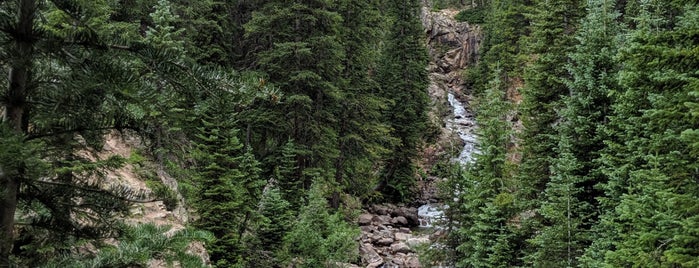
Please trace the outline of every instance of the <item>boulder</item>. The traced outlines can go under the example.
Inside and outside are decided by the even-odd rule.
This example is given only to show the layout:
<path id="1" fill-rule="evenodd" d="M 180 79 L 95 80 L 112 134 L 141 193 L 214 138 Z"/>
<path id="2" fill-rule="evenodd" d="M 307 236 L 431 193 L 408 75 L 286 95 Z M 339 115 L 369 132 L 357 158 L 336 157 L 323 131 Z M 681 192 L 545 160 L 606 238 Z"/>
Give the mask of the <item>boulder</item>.
<path id="1" fill-rule="evenodd" d="M 384 261 L 382 260 L 378 261 L 372 263 L 370 263 L 365 267 L 368 268 L 376 268 L 381 267 L 384 263 Z"/>
<path id="2" fill-rule="evenodd" d="M 373 206 L 372 204 L 371 211 L 374 213 L 378 215 L 388 215 L 390 211 L 389 210 L 385 205 L 375 204 Z"/>
<path id="3" fill-rule="evenodd" d="M 419 261 L 418 257 L 414 256 L 409 256 L 405 259 L 404 263 L 404 266 L 402 267 L 409 268 L 418 268 L 422 267 Z"/>
<path id="4" fill-rule="evenodd" d="M 395 234 L 395 240 L 400 241 L 406 241 L 411 238 L 412 238 L 412 236 L 411 234 L 399 232 Z"/>
<path id="5" fill-rule="evenodd" d="M 391 252 L 396 253 L 408 253 L 412 252 L 412 249 L 406 244 L 402 242 L 400 242 L 398 243 L 392 244 L 390 248 L 391 248 Z"/>
<path id="6" fill-rule="evenodd" d="M 406 241 L 408 247 L 414 247 L 423 244 L 429 243 L 430 241 L 428 237 L 413 237 L 415 238 L 411 238 Z"/>
<path id="7" fill-rule="evenodd" d="M 376 215 L 372 217 L 372 224 L 377 226 L 386 225 L 390 224 L 391 218 L 390 216 L 386 215 L 380 215 L 376 216 Z"/>
<path id="8" fill-rule="evenodd" d="M 394 241 L 395 240 L 389 237 L 384 237 L 379 239 L 373 244 L 375 244 L 381 246 L 388 246 L 392 244 L 393 244 Z"/>
<path id="9" fill-rule="evenodd" d="M 366 233 L 374 233 L 372 232 L 376 231 L 376 227 L 369 225 L 367 226 L 360 226 L 360 228 L 361 232 Z"/>
<path id="10" fill-rule="evenodd" d="M 360 255 L 364 263 L 367 263 L 369 266 L 366 267 L 378 267 L 383 264 L 383 259 L 376 251 L 372 244 L 367 243 L 363 243 L 360 247 L 359 249 Z"/>
<path id="11" fill-rule="evenodd" d="M 358 220 L 359 225 L 367 225 L 371 224 L 373 216 L 372 214 L 364 213 L 362 214 L 360 214 Z"/>
<path id="12" fill-rule="evenodd" d="M 398 216 L 391 219 L 391 223 L 398 226 L 407 226 L 408 224 L 408 220 L 404 217 L 402 216 Z"/>
<path id="13" fill-rule="evenodd" d="M 345 268 L 361 268 L 358 265 L 349 263 L 335 262 L 332 267 Z M 163 267 L 165 267 L 164 265 Z"/>

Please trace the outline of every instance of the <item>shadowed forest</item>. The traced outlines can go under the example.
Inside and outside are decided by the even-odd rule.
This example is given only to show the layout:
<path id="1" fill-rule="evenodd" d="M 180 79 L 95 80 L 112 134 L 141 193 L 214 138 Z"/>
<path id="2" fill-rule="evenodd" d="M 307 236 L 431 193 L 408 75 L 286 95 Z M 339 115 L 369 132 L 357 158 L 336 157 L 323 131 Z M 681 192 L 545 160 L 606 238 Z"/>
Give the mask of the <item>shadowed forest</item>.
<path id="1" fill-rule="evenodd" d="M 1 0 L 0 5 L 0 171 L 0 267 L 438 267 L 699 267 L 699 4 L 688 0 L 384 0 L 267 0 Z M 440 218 L 426 232 L 416 207 L 432 202 L 443 204 Z M 467 32 L 469 43 L 438 34 L 436 24 Z M 454 124 L 466 125 L 470 135 L 450 133 Z M 459 52 L 459 64 L 439 60 Z"/>

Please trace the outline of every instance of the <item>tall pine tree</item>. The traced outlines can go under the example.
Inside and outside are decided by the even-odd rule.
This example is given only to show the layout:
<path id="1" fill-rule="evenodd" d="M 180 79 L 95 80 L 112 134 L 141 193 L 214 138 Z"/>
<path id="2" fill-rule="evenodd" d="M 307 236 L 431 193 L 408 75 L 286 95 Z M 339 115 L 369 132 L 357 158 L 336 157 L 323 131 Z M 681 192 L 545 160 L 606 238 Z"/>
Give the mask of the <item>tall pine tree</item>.
<path id="1" fill-rule="evenodd" d="M 568 69 L 572 77 L 567 83 L 569 90 L 568 95 L 563 97 L 564 106 L 559 113 L 560 122 L 556 127 L 558 138 L 557 156 L 552 162 L 551 170 L 552 176 L 546 187 L 540 211 L 546 222 L 533 241 L 537 249 L 532 257 L 536 266 L 577 266 L 578 258 L 594 239 L 592 229 L 596 224 L 599 217 L 600 205 L 598 200 L 603 194 L 597 186 L 605 182 L 599 159 L 606 139 L 604 128 L 607 116 L 611 113 L 609 92 L 616 88 L 615 75 L 619 67 L 614 60 L 617 44 L 614 39 L 620 31 L 617 20 L 620 14 L 615 10 L 615 1 L 588 1 L 587 15 L 582 21 L 580 30 L 575 34 L 579 43 L 570 55 L 571 62 Z"/>
<path id="2" fill-rule="evenodd" d="M 337 117 L 334 110 L 341 97 L 339 89 L 344 51 L 340 43 L 339 32 L 342 19 L 338 13 L 334 12 L 330 1 L 322 0 L 295 1 L 290 4 L 285 1 L 270 1 L 253 13 L 252 19 L 245 25 L 247 39 L 257 44 L 258 50 L 252 51 L 255 58 L 255 67 L 269 75 L 269 81 L 280 87 L 286 96 L 274 112 L 280 120 L 278 127 L 282 128 L 275 138 L 277 144 L 281 144 L 289 139 L 293 140 L 298 148 L 296 162 L 297 172 L 292 179 L 301 181 L 305 188 L 309 187 L 313 177 L 331 178 L 333 174 L 333 163 L 337 156 Z"/>
<path id="3" fill-rule="evenodd" d="M 619 52 L 619 59 L 624 65 L 619 74 L 620 90 L 613 92 L 616 102 L 613 106 L 614 116 L 610 118 L 610 150 L 605 151 L 603 157 L 609 182 L 605 185 L 607 203 L 615 207 L 603 217 L 604 230 L 600 235 L 600 246 L 588 252 L 586 261 L 592 265 L 598 263 L 593 260 L 603 255 L 605 264 L 613 266 L 680 266 L 689 267 L 697 265 L 696 250 L 697 237 L 696 220 L 697 196 L 699 192 L 696 182 L 696 157 L 691 148 L 692 140 L 688 134 L 697 124 L 691 109 L 698 78 L 696 72 L 699 63 L 696 51 L 699 13 L 695 3 L 679 1 L 667 4 L 654 2 L 641 2 L 639 15 L 635 20 L 635 29 L 631 32 L 628 44 Z"/>
<path id="4" fill-rule="evenodd" d="M 394 0 L 389 3 L 389 9 L 392 21 L 383 54 L 378 77 L 382 92 L 382 96 L 390 101 L 390 107 L 386 112 L 385 120 L 390 123 L 393 130 L 391 134 L 399 140 L 392 150 L 392 155 L 384 168 L 382 181 L 378 187 L 388 198 L 398 200 L 406 200 L 411 196 L 415 184 L 416 170 L 413 162 L 420 145 L 428 130 L 428 123 L 427 112 L 429 101 L 427 90 L 428 80 L 426 68 L 428 61 L 427 52 L 423 43 L 423 33 L 419 19 L 419 1 L 413 0 Z"/>

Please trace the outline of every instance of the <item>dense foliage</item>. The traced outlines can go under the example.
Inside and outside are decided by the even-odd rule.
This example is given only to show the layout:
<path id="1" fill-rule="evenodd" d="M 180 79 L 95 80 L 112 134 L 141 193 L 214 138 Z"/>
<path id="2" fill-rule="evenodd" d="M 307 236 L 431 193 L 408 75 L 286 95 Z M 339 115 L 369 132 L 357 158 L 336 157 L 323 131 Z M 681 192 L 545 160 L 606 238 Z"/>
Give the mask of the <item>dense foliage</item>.
<path id="1" fill-rule="evenodd" d="M 699 61 L 697 31 L 697 5 L 691 1 L 495 1 L 479 8 L 486 10 L 484 46 L 480 62 L 465 74 L 484 104 L 476 107 L 482 135 L 480 141 L 481 152 L 475 163 L 453 182 L 457 199 L 451 212 L 455 231 L 450 234 L 449 244 L 457 251 L 452 260 L 458 267 L 503 266 L 552 267 L 694 267 L 698 261 L 696 214 L 698 195 L 695 164 L 698 160 L 695 151 L 697 68 Z M 507 122 L 503 115 L 513 113 L 523 126 L 501 129 Z M 502 99 L 502 94 L 512 95 L 521 94 L 521 104 L 517 98 Z M 494 104 L 494 98 L 513 104 L 509 107 Z M 476 11 L 463 12 L 462 18 L 475 18 Z M 499 85 L 499 94 L 493 94 L 494 85 Z M 507 130 L 519 133 L 513 137 Z"/>
<path id="2" fill-rule="evenodd" d="M 80 0 L 21 0 L 0 2 L 0 67 L 5 72 L 0 90 L 0 266 L 93 265 L 144 266 L 148 258 L 202 265 L 185 253 L 182 239 L 205 240 L 212 264 L 221 267 L 238 267 L 298 265 L 309 267 L 357 261 L 356 228 L 351 224 L 359 201 L 410 200 L 416 175 L 414 160 L 427 132 L 426 57 L 418 15 L 419 1 L 289 1 L 147 0 L 130 1 Z M 163 197 L 169 210 L 184 206 L 192 212 L 192 227 L 205 233 L 185 233 L 167 237 L 159 227 L 123 224 L 133 202 L 150 202 Z M 124 187 L 114 187 L 106 173 L 136 162 L 145 162 L 159 174 L 170 173 L 178 180 L 179 189 L 168 189 L 154 174 L 155 196 Z M 105 134 L 115 131 L 141 136 L 145 144 L 138 161 L 116 157 L 101 159 L 90 154 L 103 146 Z M 159 244 L 145 245 L 131 234 L 144 231 Z M 120 239 L 118 245 L 103 244 L 108 237 Z M 79 252 L 79 246 L 99 248 L 94 252 Z M 143 255 L 122 256 L 142 247 Z"/>
<path id="3" fill-rule="evenodd" d="M 478 63 L 464 72 L 478 120 L 479 148 L 475 163 L 454 171 L 449 182 L 449 231 L 443 256 L 459 267 L 699 267 L 699 50 L 699 5 L 690 0 L 432 0 L 301 0 L 297 1 L 215 0 L 0 0 L 0 115 L 0 267 L 144 267 L 154 260 L 191 267 L 206 265 L 200 258 L 188 253 L 192 241 L 203 241 L 214 267 L 324 267 L 357 262 L 359 229 L 352 223 L 362 202 L 410 201 L 414 198 L 420 145 L 437 136 L 428 119 L 428 60 L 419 14 L 422 3 L 430 2 L 432 9 L 465 7 L 455 19 L 483 25 L 484 34 Z M 168 209 L 185 208 L 192 213 L 190 226 L 178 231 L 161 226 L 124 223 L 134 203 L 151 202 L 162 198 Z M 172 189 L 155 179 L 154 195 L 114 184 L 107 174 L 127 164 L 146 163 L 159 174 L 172 174 L 180 189 Z M 145 146 L 132 158 L 99 156 L 108 132 L 141 136 Z"/>

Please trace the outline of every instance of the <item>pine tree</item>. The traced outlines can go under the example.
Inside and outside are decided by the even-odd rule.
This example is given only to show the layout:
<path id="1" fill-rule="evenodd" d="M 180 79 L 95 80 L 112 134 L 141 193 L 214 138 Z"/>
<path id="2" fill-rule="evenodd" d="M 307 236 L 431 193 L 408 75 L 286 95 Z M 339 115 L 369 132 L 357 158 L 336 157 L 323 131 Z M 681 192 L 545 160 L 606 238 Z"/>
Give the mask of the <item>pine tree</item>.
<path id="1" fill-rule="evenodd" d="M 262 218 L 255 232 L 257 238 L 260 242 L 260 255 L 265 256 L 267 259 L 274 258 L 273 263 L 278 264 L 282 261 L 277 258 L 277 254 L 282 251 L 283 239 L 291 228 L 295 218 L 294 211 L 290 203 L 283 198 L 277 185 L 270 185 L 264 192 L 260 203 L 259 210 Z"/>
<path id="2" fill-rule="evenodd" d="M 245 233 L 256 217 L 257 209 L 257 202 L 261 197 L 265 181 L 260 179 L 258 163 L 249 149 L 245 150 L 240 140 L 238 131 L 234 128 L 235 104 L 231 102 L 233 98 L 227 94 L 222 94 L 217 98 L 212 98 L 209 102 L 208 108 L 202 111 L 199 117 L 201 124 L 194 140 L 195 147 L 192 153 L 193 158 L 196 162 L 196 177 L 194 184 L 199 190 L 194 205 L 200 218 L 196 225 L 205 230 L 212 232 L 217 240 L 209 248 L 212 261 L 219 266 L 229 266 L 239 262 L 245 250 L 241 242 Z"/>
<path id="3" fill-rule="evenodd" d="M 572 78 L 567 84 L 570 92 L 563 99 L 564 106 L 559 113 L 561 123 L 556 126 L 559 141 L 555 159 L 553 159 L 551 168 L 552 176 L 546 188 L 539 213 L 544 217 L 546 224 L 532 241 L 537 248 L 532 257 L 535 266 L 577 266 L 577 260 L 584 250 L 594 239 L 592 228 L 596 225 L 601 208 L 597 198 L 602 198 L 602 193 L 597 186 L 605 182 L 599 159 L 607 138 L 604 129 L 605 120 L 610 113 L 611 102 L 607 94 L 616 88 L 615 75 L 618 67 L 614 60 L 617 44 L 614 38 L 620 32 L 617 21 L 619 13 L 614 10 L 615 1 L 588 2 L 588 14 L 582 21 L 580 30 L 575 34 L 579 43 L 570 55 L 571 63 L 568 68 Z"/>
<path id="4" fill-rule="evenodd" d="M 143 224 L 135 226 L 128 226 L 121 231 L 120 240 L 117 245 L 106 245 L 102 247 L 94 254 L 74 254 L 66 256 L 54 256 L 58 258 L 41 264 L 40 268 L 51 268 L 68 267 L 72 268 L 89 267 L 145 267 L 154 260 L 160 260 L 170 265 L 177 263 L 185 267 L 207 267 L 200 256 L 196 256 L 189 248 L 193 241 L 208 243 L 214 240 L 210 233 L 198 230 L 188 229 L 172 231 L 171 226 L 165 225 L 157 226 L 153 224 Z"/>
<path id="5" fill-rule="evenodd" d="M 376 184 L 377 176 L 374 171 L 379 167 L 389 151 L 386 145 L 394 141 L 390 138 L 390 129 L 382 117 L 382 111 L 386 109 L 387 100 L 378 96 L 379 85 L 372 73 L 376 67 L 379 54 L 377 48 L 381 40 L 384 21 L 381 17 L 378 1 L 338 1 L 337 12 L 343 17 L 341 38 L 346 55 L 343 64 L 341 91 L 341 97 L 342 101 L 338 103 L 337 111 L 338 123 L 338 145 L 339 154 L 335 162 L 335 182 L 338 189 L 333 195 L 332 199 L 333 207 L 338 208 L 340 190 L 344 190 L 359 196 L 365 196 L 373 190 L 369 187 Z"/>
<path id="6" fill-rule="evenodd" d="M 316 182 L 308 192 L 307 203 L 300 210 L 297 220 L 284 238 L 284 249 L 287 261 L 295 267 L 331 267 L 339 263 L 352 261 L 358 257 L 358 246 L 354 239 L 360 234 L 358 228 L 346 222 L 340 212 L 331 213 L 324 192 L 322 185 Z"/>
<path id="7" fill-rule="evenodd" d="M 489 85 L 488 89 L 483 96 L 479 98 L 479 103 L 476 107 L 478 113 L 477 118 L 478 122 L 479 152 L 475 158 L 475 163 L 468 168 L 462 180 L 458 183 L 464 189 L 456 189 L 460 194 L 458 198 L 461 204 L 457 209 L 459 215 L 456 220 L 461 224 L 455 234 L 460 243 L 456 249 L 460 255 L 456 258 L 458 267 L 486 266 L 491 267 L 513 266 L 518 264 L 517 252 L 518 244 L 521 240 L 513 230 L 514 226 L 510 223 L 510 219 L 514 217 L 515 205 L 511 182 L 506 171 L 506 156 L 510 135 L 511 126 L 505 117 L 510 109 L 508 102 L 504 98 L 504 85 L 500 79 L 502 75 L 499 70 Z"/>
<path id="8" fill-rule="evenodd" d="M 123 8 L 115 1 L 45 1 L 23 0 L 0 2 L 0 15 L 2 67 L 9 75 L 0 92 L 3 140 L 7 138 L 10 150 L 1 152 L 0 181 L 5 192 L 0 200 L 0 266 L 17 265 L 35 266 L 47 257 L 68 252 L 77 244 L 90 239 L 116 236 L 120 225 L 117 217 L 128 213 L 131 202 L 152 200 L 143 194 L 120 186 L 109 187 L 104 171 L 120 167 L 126 162 L 123 158 L 115 157 L 95 162 L 88 152 L 102 148 L 103 136 L 109 130 L 135 129 L 154 142 L 179 141 L 174 136 L 175 129 L 183 127 L 182 113 L 210 91 L 227 91 L 242 101 L 265 90 L 246 93 L 239 80 L 219 70 L 197 67 L 173 49 L 179 45 L 178 36 L 169 33 L 167 12 L 162 13 L 164 20 L 144 37 L 141 32 L 141 25 L 127 15 L 135 9 L 149 9 L 128 5 Z M 23 225 L 15 225 L 15 214 Z M 161 2 L 161 11 L 165 11 L 166 2 Z"/>
<path id="9" fill-rule="evenodd" d="M 524 128 L 521 134 L 522 146 L 522 162 L 520 166 L 520 179 L 523 183 L 522 192 L 523 197 L 530 200 L 536 200 L 540 198 L 539 193 L 543 191 L 551 175 L 550 169 L 551 161 L 555 156 L 554 150 L 556 143 L 554 125 L 558 119 L 556 111 L 561 105 L 561 96 L 565 95 L 568 91 L 565 81 L 569 76 L 564 66 L 568 62 L 567 54 L 573 46 L 574 40 L 571 35 L 575 32 L 580 15 L 580 1 L 574 0 L 537 1 L 535 5 L 536 11 L 531 18 L 530 52 L 536 59 L 532 66 L 528 68 L 525 77 L 526 83 L 522 93 L 521 116 Z"/>
<path id="10" fill-rule="evenodd" d="M 129 115 L 122 112 L 124 107 L 116 100 L 121 93 L 115 89 L 131 88 L 136 84 L 131 73 L 136 67 L 134 54 L 121 49 L 120 38 L 135 36 L 132 25 L 121 23 L 107 23 L 112 7 L 101 3 L 84 2 L 74 3 L 23 0 L 0 2 L 2 16 L 0 20 L 3 68 L 9 75 L 0 92 L 2 103 L 2 129 L 11 130 L 2 137 L 12 137 L 15 152 L 3 150 L 2 154 L 14 154 L 24 162 L 2 163 L 0 182 L 3 191 L 0 207 L 0 266 L 19 265 L 14 261 L 25 261 L 9 255 L 33 255 L 38 262 L 42 256 L 35 253 L 43 251 L 47 255 L 65 250 L 80 238 L 112 235 L 115 224 L 113 216 L 128 212 L 128 199 L 139 200 L 146 197 L 122 187 L 102 188 L 104 180 L 103 171 L 121 166 L 125 160 L 114 157 L 103 161 L 93 162 L 77 151 L 89 148 L 101 148 L 101 139 L 105 129 L 123 128 L 130 120 Z M 15 236 L 15 214 L 24 224 Z M 46 242 L 55 244 L 42 249 Z M 46 20 L 38 20 L 40 12 Z"/>
<path id="11" fill-rule="evenodd" d="M 689 37 L 697 35 L 698 10 L 696 4 L 679 2 L 668 5 L 652 2 L 641 2 L 639 15 L 636 19 L 636 28 L 631 32 L 628 43 L 620 51 L 619 60 L 624 64 L 619 74 L 620 90 L 613 92 L 616 101 L 613 107 L 614 116 L 610 118 L 610 149 L 603 154 L 609 181 L 605 186 L 606 202 L 614 206 L 614 210 L 603 216 L 604 231 L 600 236 L 600 245 L 586 255 L 592 258 L 603 255 L 605 264 L 613 266 L 684 266 L 689 267 L 697 265 L 696 250 L 696 203 L 698 191 L 695 178 L 697 158 L 690 148 L 687 132 L 697 122 L 691 112 L 692 95 L 697 82 L 696 71 L 698 64 L 696 54 L 697 40 Z M 589 264 L 599 263 L 587 258 Z"/>
<path id="12" fill-rule="evenodd" d="M 279 145 L 291 138 L 298 147 L 297 164 L 299 171 L 297 177 L 289 179 L 302 181 L 302 187 L 307 188 L 314 176 L 332 177 L 333 171 L 333 160 L 337 158 L 337 137 L 335 108 L 341 97 L 338 93 L 344 55 L 338 34 L 342 17 L 332 10 L 331 1 L 319 0 L 307 0 L 288 4 L 284 1 L 270 1 L 253 13 L 251 20 L 245 24 L 246 36 L 250 42 L 254 42 L 259 49 L 252 52 L 255 58 L 255 67 L 269 75 L 269 82 L 276 84 L 286 95 L 279 106 L 275 108 L 274 113 L 282 122 L 280 132 L 275 135 L 275 144 Z"/>
<path id="13" fill-rule="evenodd" d="M 392 157 L 387 161 L 379 188 L 388 199 L 406 200 L 411 196 L 415 182 L 416 171 L 413 161 L 417 153 L 418 147 L 428 131 L 427 107 L 429 100 L 426 90 L 428 83 L 426 67 L 428 61 L 427 52 L 422 42 L 423 35 L 418 15 L 419 9 L 419 1 L 411 0 L 396 0 L 390 2 L 389 7 L 392 20 L 382 58 L 382 63 L 379 70 L 378 80 L 381 85 L 382 96 L 391 101 L 385 120 L 390 123 L 393 130 L 392 135 L 400 140 L 392 149 Z"/>

